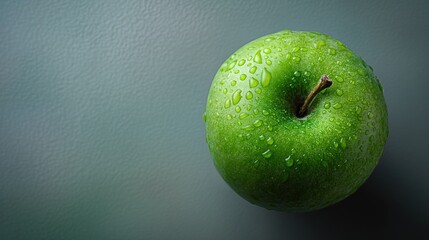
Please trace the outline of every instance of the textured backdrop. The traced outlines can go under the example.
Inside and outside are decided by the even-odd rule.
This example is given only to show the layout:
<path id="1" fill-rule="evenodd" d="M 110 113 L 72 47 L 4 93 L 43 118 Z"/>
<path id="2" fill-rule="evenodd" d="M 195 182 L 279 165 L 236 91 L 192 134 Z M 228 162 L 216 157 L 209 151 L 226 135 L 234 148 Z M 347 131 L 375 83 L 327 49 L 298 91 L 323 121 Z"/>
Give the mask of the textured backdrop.
<path id="1" fill-rule="evenodd" d="M 0 239 L 277 239 L 296 238 L 323 239 L 384 237 L 417 237 L 429 223 L 429 207 L 428 104 L 429 4 L 422 1 L 328 1 L 100 1 L 4 1 L 0 1 Z M 365 185 L 345 201 L 323 210 L 304 214 L 278 213 L 253 206 L 236 195 L 223 181 L 214 168 L 205 141 L 204 123 L 201 119 L 211 81 L 221 63 L 234 51 L 244 44 L 263 35 L 285 29 L 319 31 L 341 40 L 369 63 L 383 83 L 389 110 L 390 136 L 380 163 Z"/>

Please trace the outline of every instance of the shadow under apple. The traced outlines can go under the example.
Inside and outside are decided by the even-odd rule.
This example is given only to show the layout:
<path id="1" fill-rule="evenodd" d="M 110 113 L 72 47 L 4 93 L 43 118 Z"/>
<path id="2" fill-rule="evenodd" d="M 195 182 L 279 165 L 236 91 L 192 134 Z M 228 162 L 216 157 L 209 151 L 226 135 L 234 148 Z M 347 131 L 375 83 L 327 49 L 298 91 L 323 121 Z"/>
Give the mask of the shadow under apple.
<path id="1" fill-rule="evenodd" d="M 423 229 L 428 220 L 423 216 L 419 215 L 419 209 L 413 208 L 404 196 L 405 194 L 401 192 L 401 187 L 399 183 L 394 181 L 394 173 L 388 168 L 387 164 L 394 156 L 393 151 L 386 151 L 378 166 L 371 176 L 358 191 L 342 201 L 327 208 L 313 212 L 305 213 L 275 213 L 268 217 L 270 224 L 274 225 L 272 230 L 277 231 L 275 235 L 279 236 L 284 235 L 291 230 L 292 223 L 294 235 L 300 238 L 311 239 L 411 239 L 420 239 L 423 233 Z"/>

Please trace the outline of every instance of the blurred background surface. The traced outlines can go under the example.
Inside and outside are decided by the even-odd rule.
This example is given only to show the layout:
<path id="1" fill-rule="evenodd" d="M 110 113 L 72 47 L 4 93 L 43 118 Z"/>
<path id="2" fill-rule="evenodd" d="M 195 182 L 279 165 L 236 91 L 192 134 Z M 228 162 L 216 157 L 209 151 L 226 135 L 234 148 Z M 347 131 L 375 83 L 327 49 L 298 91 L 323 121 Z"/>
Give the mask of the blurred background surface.
<path id="1" fill-rule="evenodd" d="M 292 239 L 417 238 L 429 224 L 428 94 L 429 6 L 427 1 L 205 1 L 38 1 L 2 0 L 0 4 L 0 239 Z M 252 205 L 240 198 L 225 184 L 214 168 L 205 141 L 205 132 L 202 118 L 211 81 L 222 62 L 239 47 L 254 39 L 284 29 L 322 32 L 340 40 L 364 58 L 382 81 L 389 110 L 390 136 L 380 163 L 365 185 L 346 200 L 326 209 L 311 213 L 297 214 L 273 212 Z"/>

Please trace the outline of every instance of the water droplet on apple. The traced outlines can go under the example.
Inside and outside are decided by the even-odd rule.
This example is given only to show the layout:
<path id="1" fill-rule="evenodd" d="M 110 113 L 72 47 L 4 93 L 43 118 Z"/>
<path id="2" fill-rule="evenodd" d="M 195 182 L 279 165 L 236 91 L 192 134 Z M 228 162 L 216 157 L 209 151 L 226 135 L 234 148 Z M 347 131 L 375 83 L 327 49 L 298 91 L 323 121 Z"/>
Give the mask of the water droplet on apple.
<path id="1" fill-rule="evenodd" d="M 267 87 L 270 83 L 272 76 L 270 72 L 265 68 L 264 69 L 262 72 L 261 77 L 261 83 L 262 87 Z"/>
<path id="2" fill-rule="evenodd" d="M 372 112 L 368 112 L 368 115 L 367 115 L 369 119 L 371 119 L 375 116 L 374 115 Z"/>
<path id="3" fill-rule="evenodd" d="M 334 120 L 334 117 L 332 117 L 328 120 L 331 122 L 335 121 Z"/>
<path id="4" fill-rule="evenodd" d="M 335 62 L 338 64 L 336 65 L 342 66 L 343 64 L 343 62 L 339 61 Z"/>
<path id="5" fill-rule="evenodd" d="M 343 138 L 341 138 L 340 141 L 341 146 L 344 150 L 346 148 L 347 144 L 345 139 Z"/>
<path id="6" fill-rule="evenodd" d="M 258 109 L 254 109 L 253 112 L 255 115 L 259 114 L 259 110 Z"/>
<path id="7" fill-rule="evenodd" d="M 345 81 L 344 80 L 342 77 L 338 76 L 335 77 L 336 81 L 337 81 L 341 83 Z"/>
<path id="8" fill-rule="evenodd" d="M 335 103 L 333 106 L 334 109 L 338 109 L 342 108 L 342 104 L 340 103 Z"/>
<path id="9" fill-rule="evenodd" d="M 358 74 L 362 76 L 366 75 L 366 71 L 363 69 L 359 69 L 358 72 Z"/>
<path id="10" fill-rule="evenodd" d="M 255 129 L 252 125 L 248 125 L 246 126 L 245 126 L 241 129 L 248 131 L 253 131 Z"/>
<path id="11" fill-rule="evenodd" d="M 260 135 L 259 138 L 260 140 L 264 140 L 265 138 L 265 136 L 264 135 Z"/>
<path id="12" fill-rule="evenodd" d="M 295 57 L 295 56 L 291 59 L 297 62 L 300 62 L 301 60 L 301 58 L 299 57 Z"/>
<path id="13" fill-rule="evenodd" d="M 224 104 L 224 108 L 226 108 L 226 109 L 230 107 L 231 106 L 231 102 L 230 99 L 227 99 Z"/>
<path id="14" fill-rule="evenodd" d="M 329 109 L 331 107 L 331 103 L 329 102 L 325 102 L 324 107 L 325 109 Z"/>
<path id="15" fill-rule="evenodd" d="M 237 82 L 238 81 L 235 80 L 231 81 L 231 86 L 235 86 Z"/>
<path id="16" fill-rule="evenodd" d="M 383 86 L 382 86 L 380 81 L 377 79 L 377 84 L 381 92 L 384 92 L 384 90 Z"/>
<path id="17" fill-rule="evenodd" d="M 239 113 L 241 111 L 241 107 L 237 106 L 235 109 L 235 112 Z"/>
<path id="18" fill-rule="evenodd" d="M 250 116 L 246 113 L 241 113 L 239 116 L 240 119 L 243 119 L 247 117 L 248 116 Z"/>
<path id="19" fill-rule="evenodd" d="M 240 80 L 242 80 L 242 81 L 246 79 L 247 77 L 247 75 L 245 74 L 241 74 L 240 76 Z"/>
<path id="20" fill-rule="evenodd" d="M 330 55 L 335 55 L 336 54 L 336 50 L 332 48 L 330 48 L 329 47 L 328 52 Z"/>
<path id="21" fill-rule="evenodd" d="M 237 62 L 237 60 L 232 61 L 229 65 L 228 64 L 227 70 L 230 70 L 235 67 L 235 66 Z"/>
<path id="22" fill-rule="evenodd" d="M 272 63 L 272 61 L 271 60 L 267 60 L 266 63 L 269 67 Z"/>
<path id="23" fill-rule="evenodd" d="M 256 66 L 252 66 L 254 67 L 250 68 L 249 72 L 253 74 L 256 72 L 257 68 Z"/>
<path id="24" fill-rule="evenodd" d="M 369 141 L 372 142 L 373 142 L 374 138 L 374 135 L 372 135 L 369 137 Z"/>
<path id="25" fill-rule="evenodd" d="M 309 77 L 311 74 L 311 72 L 309 71 L 305 71 L 304 74 L 305 76 Z"/>
<path id="26" fill-rule="evenodd" d="M 241 95 L 242 91 L 242 90 L 239 89 L 235 91 L 232 97 L 232 103 L 235 105 L 239 103 L 242 97 Z"/>
<path id="27" fill-rule="evenodd" d="M 207 115 L 205 111 L 202 116 L 203 121 L 206 122 L 207 120 Z"/>
<path id="28" fill-rule="evenodd" d="M 294 74 L 294 76 L 298 77 L 302 75 L 301 74 L 300 71 L 295 71 Z"/>
<path id="29" fill-rule="evenodd" d="M 269 148 L 267 151 L 266 149 L 266 151 L 262 153 L 262 156 L 265 158 L 269 158 L 273 155 L 272 154 L 270 150 Z"/>
<path id="30" fill-rule="evenodd" d="M 337 89 L 337 91 L 336 92 L 338 96 L 342 96 L 343 95 L 343 91 L 341 89 Z"/>
<path id="31" fill-rule="evenodd" d="M 262 92 L 261 88 L 258 88 L 254 91 L 258 94 L 260 94 Z"/>
<path id="32" fill-rule="evenodd" d="M 274 143 L 274 139 L 271 137 L 270 137 L 266 140 L 267 144 L 272 145 Z"/>
<path id="33" fill-rule="evenodd" d="M 261 51 L 259 51 L 261 50 L 257 51 L 253 59 L 255 63 L 260 63 L 258 64 L 262 63 Z"/>
<path id="34" fill-rule="evenodd" d="M 326 42 L 323 40 L 319 40 L 321 41 L 316 42 L 316 47 L 321 47 L 326 45 Z"/>
<path id="35" fill-rule="evenodd" d="M 296 46 L 298 47 L 294 47 L 292 50 L 292 52 L 298 52 L 300 48 L 301 47 Z"/>
<path id="36" fill-rule="evenodd" d="M 254 121 L 253 125 L 256 127 L 260 127 L 262 125 L 262 121 L 258 119 Z"/>
<path id="37" fill-rule="evenodd" d="M 269 111 L 265 110 L 262 110 L 262 114 L 266 116 L 269 115 Z"/>
<path id="38" fill-rule="evenodd" d="M 292 160 L 291 155 L 289 155 L 289 156 L 285 158 L 287 168 L 288 167 L 292 167 L 294 162 L 293 163 L 293 158 Z"/>
<path id="39" fill-rule="evenodd" d="M 252 77 L 249 82 L 250 89 L 251 88 L 256 88 L 254 87 L 258 86 L 259 82 L 258 80 Z"/>
<path id="40" fill-rule="evenodd" d="M 337 148 L 338 148 L 339 144 L 338 143 L 334 141 L 334 147 Z"/>
<path id="41" fill-rule="evenodd" d="M 245 64 L 246 60 L 245 59 L 241 59 L 238 63 L 239 66 L 243 66 Z"/>
<path id="42" fill-rule="evenodd" d="M 227 94 L 228 90 L 227 88 L 224 88 L 223 91 L 224 94 Z"/>
<path id="43" fill-rule="evenodd" d="M 362 112 L 362 108 L 358 106 L 355 108 L 356 113 L 359 114 Z"/>
<path id="44" fill-rule="evenodd" d="M 246 99 L 249 100 L 253 98 L 253 95 L 251 91 L 248 91 L 246 94 Z"/>
<path id="45" fill-rule="evenodd" d="M 265 54 L 266 53 L 267 54 L 271 53 L 271 49 L 267 48 L 263 50 Z"/>
<path id="46" fill-rule="evenodd" d="M 256 160 L 255 159 L 254 164 L 258 164 L 259 160 Z M 258 200 L 258 198 L 254 196 L 251 197 L 254 198 L 257 202 Z"/>
<path id="47" fill-rule="evenodd" d="M 226 116 L 227 120 L 231 120 L 232 118 L 233 117 L 229 114 Z"/>

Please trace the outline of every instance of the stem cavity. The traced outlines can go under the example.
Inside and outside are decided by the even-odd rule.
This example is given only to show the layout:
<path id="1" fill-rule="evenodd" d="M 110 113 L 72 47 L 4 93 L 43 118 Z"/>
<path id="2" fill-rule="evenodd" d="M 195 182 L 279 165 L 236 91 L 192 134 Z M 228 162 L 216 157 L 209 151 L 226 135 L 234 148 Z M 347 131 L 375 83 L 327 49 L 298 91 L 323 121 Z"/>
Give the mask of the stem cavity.
<path id="1" fill-rule="evenodd" d="M 307 115 L 311 104 L 318 93 L 332 85 L 332 81 L 327 75 L 323 75 L 320 79 L 319 83 L 316 85 L 307 97 L 298 112 L 297 115 L 298 118 L 302 118 L 306 116 Z"/>

